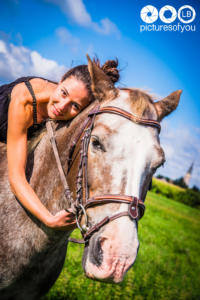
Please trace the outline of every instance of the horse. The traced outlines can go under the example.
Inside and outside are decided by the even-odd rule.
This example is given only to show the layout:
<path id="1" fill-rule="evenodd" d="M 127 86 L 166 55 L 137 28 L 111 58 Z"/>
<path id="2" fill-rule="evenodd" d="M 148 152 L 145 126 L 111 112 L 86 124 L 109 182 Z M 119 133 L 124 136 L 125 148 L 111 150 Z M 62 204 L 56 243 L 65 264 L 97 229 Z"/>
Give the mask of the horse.
<path id="1" fill-rule="evenodd" d="M 92 83 L 92 90 L 96 100 L 85 109 L 69 124 L 63 123 L 54 125 L 55 136 L 61 163 L 66 176 L 74 203 L 77 196 L 76 182 L 81 158 L 80 151 L 76 145 L 82 143 L 83 138 L 76 139 L 80 134 L 80 128 L 88 117 L 93 120 L 86 150 L 87 160 L 87 165 L 83 172 L 88 190 L 88 197 L 93 200 L 91 206 L 86 204 L 77 219 L 77 225 L 82 229 L 86 228 L 87 237 L 82 262 L 83 268 L 87 277 L 108 282 L 121 282 L 127 272 L 134 263 L 138 252 L 139 242 L 137 233 L 138 225 L 138 215 L 142 212 L 138 205 L 144 202 L 152 176 L 158 167 L 164 163 L 165 156 L 159 141 L 159 122 L 166 116 L 176 109 L 180 98 L 181 90 L 176 91 L 160 101 L 154 102 L 149 94 L 139 89 L 120 89 L 115 87 L 107 76 L 89 59 L 88 66 Z M 0 236 L 0 298 L 4 300 L 13 299 L 17 300 L 30 299 L 37 299 L 46 293 L 57 279 L 61 271 L 65 260 L 69 236 L 71 232 L 55 230 L 47 227 L 28 212 L 15 197 L 9 186 L 6 156 L 6 145 L 0 144 L 0 211 L 1 215 Z M 69 207 L 52 148 L 47 132 L 43 131 L 37 138 L 30 142 L 30 149 L 27 162 L 26 176 L 29 182 L 43 203 L 52 214 Z M 131 217 L 131 212 L 127 213 L 128 208 L 137 211 L 137 217 Z M 97 105 L 103 112 L 95 111 Z M 104 112 L 109 105 L 110 111 Z M 102 198 L 98 195 L 108 195 Z M 104 200 L 110 196 L 110 201 Z M 86 193 L 84 189 L 82 197 Z"/>

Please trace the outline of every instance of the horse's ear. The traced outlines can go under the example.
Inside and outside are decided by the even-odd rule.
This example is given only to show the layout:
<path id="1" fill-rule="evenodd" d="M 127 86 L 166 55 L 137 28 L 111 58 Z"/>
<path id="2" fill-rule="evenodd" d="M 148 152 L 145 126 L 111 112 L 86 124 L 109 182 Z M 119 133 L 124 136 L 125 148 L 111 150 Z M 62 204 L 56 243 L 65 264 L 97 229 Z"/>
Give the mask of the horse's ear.
<path id="1" fill-rule="evenodd" d="M 109 76 L 106 75 L 103 70 L 100 69 L 95 63 L 91 61 L 90 57 L 87 54 L 88 64 L 88 69 L 90 74 L 91 80 L 91 88 L 95 98 L 101 101 L 115 98 L 117 94 L 117 89 L 115 88 L 113 83 L 109 77 Z"/>
<path id="2" fill-rule="evenodd" d="M 177 90 L 169 95 L 163 99 L 155 103 L 154 104 L 155 107 L 158 115 L 158 120 L 160 121 L 166 116 L 176 109 L 179 103 L 181 92 L 182 94 L 182 90 Z"/>

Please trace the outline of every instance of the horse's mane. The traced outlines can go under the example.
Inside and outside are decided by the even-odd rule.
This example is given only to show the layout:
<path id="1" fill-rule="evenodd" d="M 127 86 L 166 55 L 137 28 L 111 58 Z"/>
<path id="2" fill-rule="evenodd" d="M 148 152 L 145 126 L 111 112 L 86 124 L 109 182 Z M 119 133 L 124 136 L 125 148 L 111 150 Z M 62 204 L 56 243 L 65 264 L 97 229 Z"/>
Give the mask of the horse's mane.
<path id="1" fill-rule="evenodd" d="M 128 91 L 134 93 L 137 99 L 141 98 L 140 99 L 142 98 L 140 97 L 144 97 L 145 98 L 145 102 L 146 100 L 152 103 L 154 103 L 154 99 L 156 96 L 150 93 L 143 89 L 139 88 L 120 88 L 120 90 Z"/>
<path id="2" fill-rule="evenodd" d="M 46 129 L 44 126 L 44 128 L 37 132 L 28 142 L 28 154 L 33 151 L 38 144 L 41 140 L 42 138 L 46 133 Z"/>
<path id="3" fill-rule="evenodd" d="M 6 153 L 6 144 L 1 142 L 0 143 L 0 163 L 2 159 L 3 160 L 4 157 Z"/>

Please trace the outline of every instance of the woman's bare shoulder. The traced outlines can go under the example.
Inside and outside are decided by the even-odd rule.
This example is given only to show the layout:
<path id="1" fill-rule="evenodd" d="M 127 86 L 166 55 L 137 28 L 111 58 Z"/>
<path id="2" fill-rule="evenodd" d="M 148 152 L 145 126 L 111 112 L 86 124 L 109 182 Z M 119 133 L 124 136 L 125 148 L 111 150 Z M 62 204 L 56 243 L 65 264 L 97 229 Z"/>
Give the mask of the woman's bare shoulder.
<path id="1" fill-rule="evenodd" d="M 24 82 L 23 82 L 16 84 L 13 88 L 11 94 L 11 103 L 16 102 L 19 104 L 19 103 L 23 104 L 24 102 L 24 104 L 32 99 L 32 98 L 29 91 L 28 90 Z"/>
<path id="2" fill-rule="evenodd" d="M 34 92 L 36 96 L 36 99 L 39 101 L 47 100 L 52 93 L 55 89 L 57 85 L 57 84 L 44 79 L 38 78 L 34 78 L 30 80 L 30 82 L 32 86 Z"/>
<path id="3" fill-rule="evenodd" d="M 9 136 L 10 128 L 15 127 L 16 131 L 21 125 L 23 128 L 27 128 L 31 125 L 32 119 L 32 105 L 30 105 L 32 100 L 31 96 L 29 92 L 26 87 L 25 83 L 24 82 L 16 85 L 13 89 L 11 95 L 11 100 L 9 105 L 8 116 L 8 134 Z"/>
<path id="4" fill-rule="evenodd" d="M 30 80 L 30 82 L 33 88 L 35 93 L 39 93 L 45 90 L 46 89 L 51 89 L 49 88 L 56 89 L 54 88 L 58 85 L 57 84 L 52 82 L 45 79 L 39 78 L 34 78 Z"/>
<path id="5" fill-rule="evenodd" d="M 49 94 L 54 90 L 57 85 L 44 79 L 38 78 L 34 78 L 30 80 L 30 83 L 31 85 L 37 100 L 39 100 L 44 98 L 48 98 Z M 31 102 L 32 104 L 32 96 L 30 92 L 24 82 L 21 82 L 14 87 L 11 94 L 11 100 L 26 104 L 27 103 Z"/>

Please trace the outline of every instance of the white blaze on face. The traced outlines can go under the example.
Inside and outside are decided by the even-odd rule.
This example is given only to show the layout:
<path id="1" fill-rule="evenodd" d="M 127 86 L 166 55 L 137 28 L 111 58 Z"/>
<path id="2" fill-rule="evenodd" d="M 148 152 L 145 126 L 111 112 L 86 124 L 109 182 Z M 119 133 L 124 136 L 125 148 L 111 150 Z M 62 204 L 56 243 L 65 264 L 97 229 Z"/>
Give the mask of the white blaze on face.
<path id="1" fill-rule="evenodd" d="M 146 174 L 152 166 L 158 159 L 158 151 L 154 150 L 159 147 L 158 141 L 156 137 L 157 133 L 157 129 L 149 126 L 144 126 L 130 121 L 123 117 L 109 113 L 104 113 L 96 117 L 97 119 L 92 135 L 98 137 L 100 142 L 105 146 L 105 152 L 98 152 L 93 149 L 91 144 L 89 150 L 91 159 L 101 160 L 101 165 L 109 167 L 109 174 L 112 180 L 109 184 L 113 194 L 122 193 L 122 187 L 123 189 L 123 194 L 137 196 L 135 197 L 140 197 L 141 188 Z M 128 100 L 129 96 L 127 92 L 123 91 L 120 91 L 120 96 L 107 105 L 118 107 L 130 112 L 131 112 L 131 107 Z M 107 132 L 106 127 L 112 129 L 112 134 Z M 101 168 L 98 168 L 99 172 L 97 176 L 101 177 Z"/>
<path id="2" fill-rule="evenodd" d="M 143 126 L 130 121 L 120 116 L 113 114 L 104 113 L 96 117 L 94 129 L 91 137 L 97 139 L 103 146 L 104 151 L 91 143 L 89 147 L 89 172 L 90 196 L 106 194 L 121 194 L 135 196 L 140 198 L 142 186 L 146 177 L 151 171 L 152 166 L 159 161 L 159 151 L 155 151 L 159 146 L 157 135 L 157 130 L 148 126 Z M 86 272 L 89 277 L 93 277 L 101 279 L 108 278 L 112 278 L 113 281 L 118 282 L 122 280 L 124 275 L 127 270 L 135 261 L 139 244 L 137 233 L 136 222 L 127 217 L 121 217 L 107 224 L 101 232 L 98 238 L 103 252 L 103 261 L 100 267 L 91 262 L 89 258 L 86 262 Z M 106 216 L 112 216 L 123 211 L 127 211 L 127 204 L 107 204 L 103 206 L 94 208 L 88 210 L 89 219 L 93 225 L 99 222 Z M 115 106 L 131 112 L 131 106 L 128 100 L 129 94 L 124 91 L 120 91 L 120 96 L 116 99 L 103 106 Z"/>

